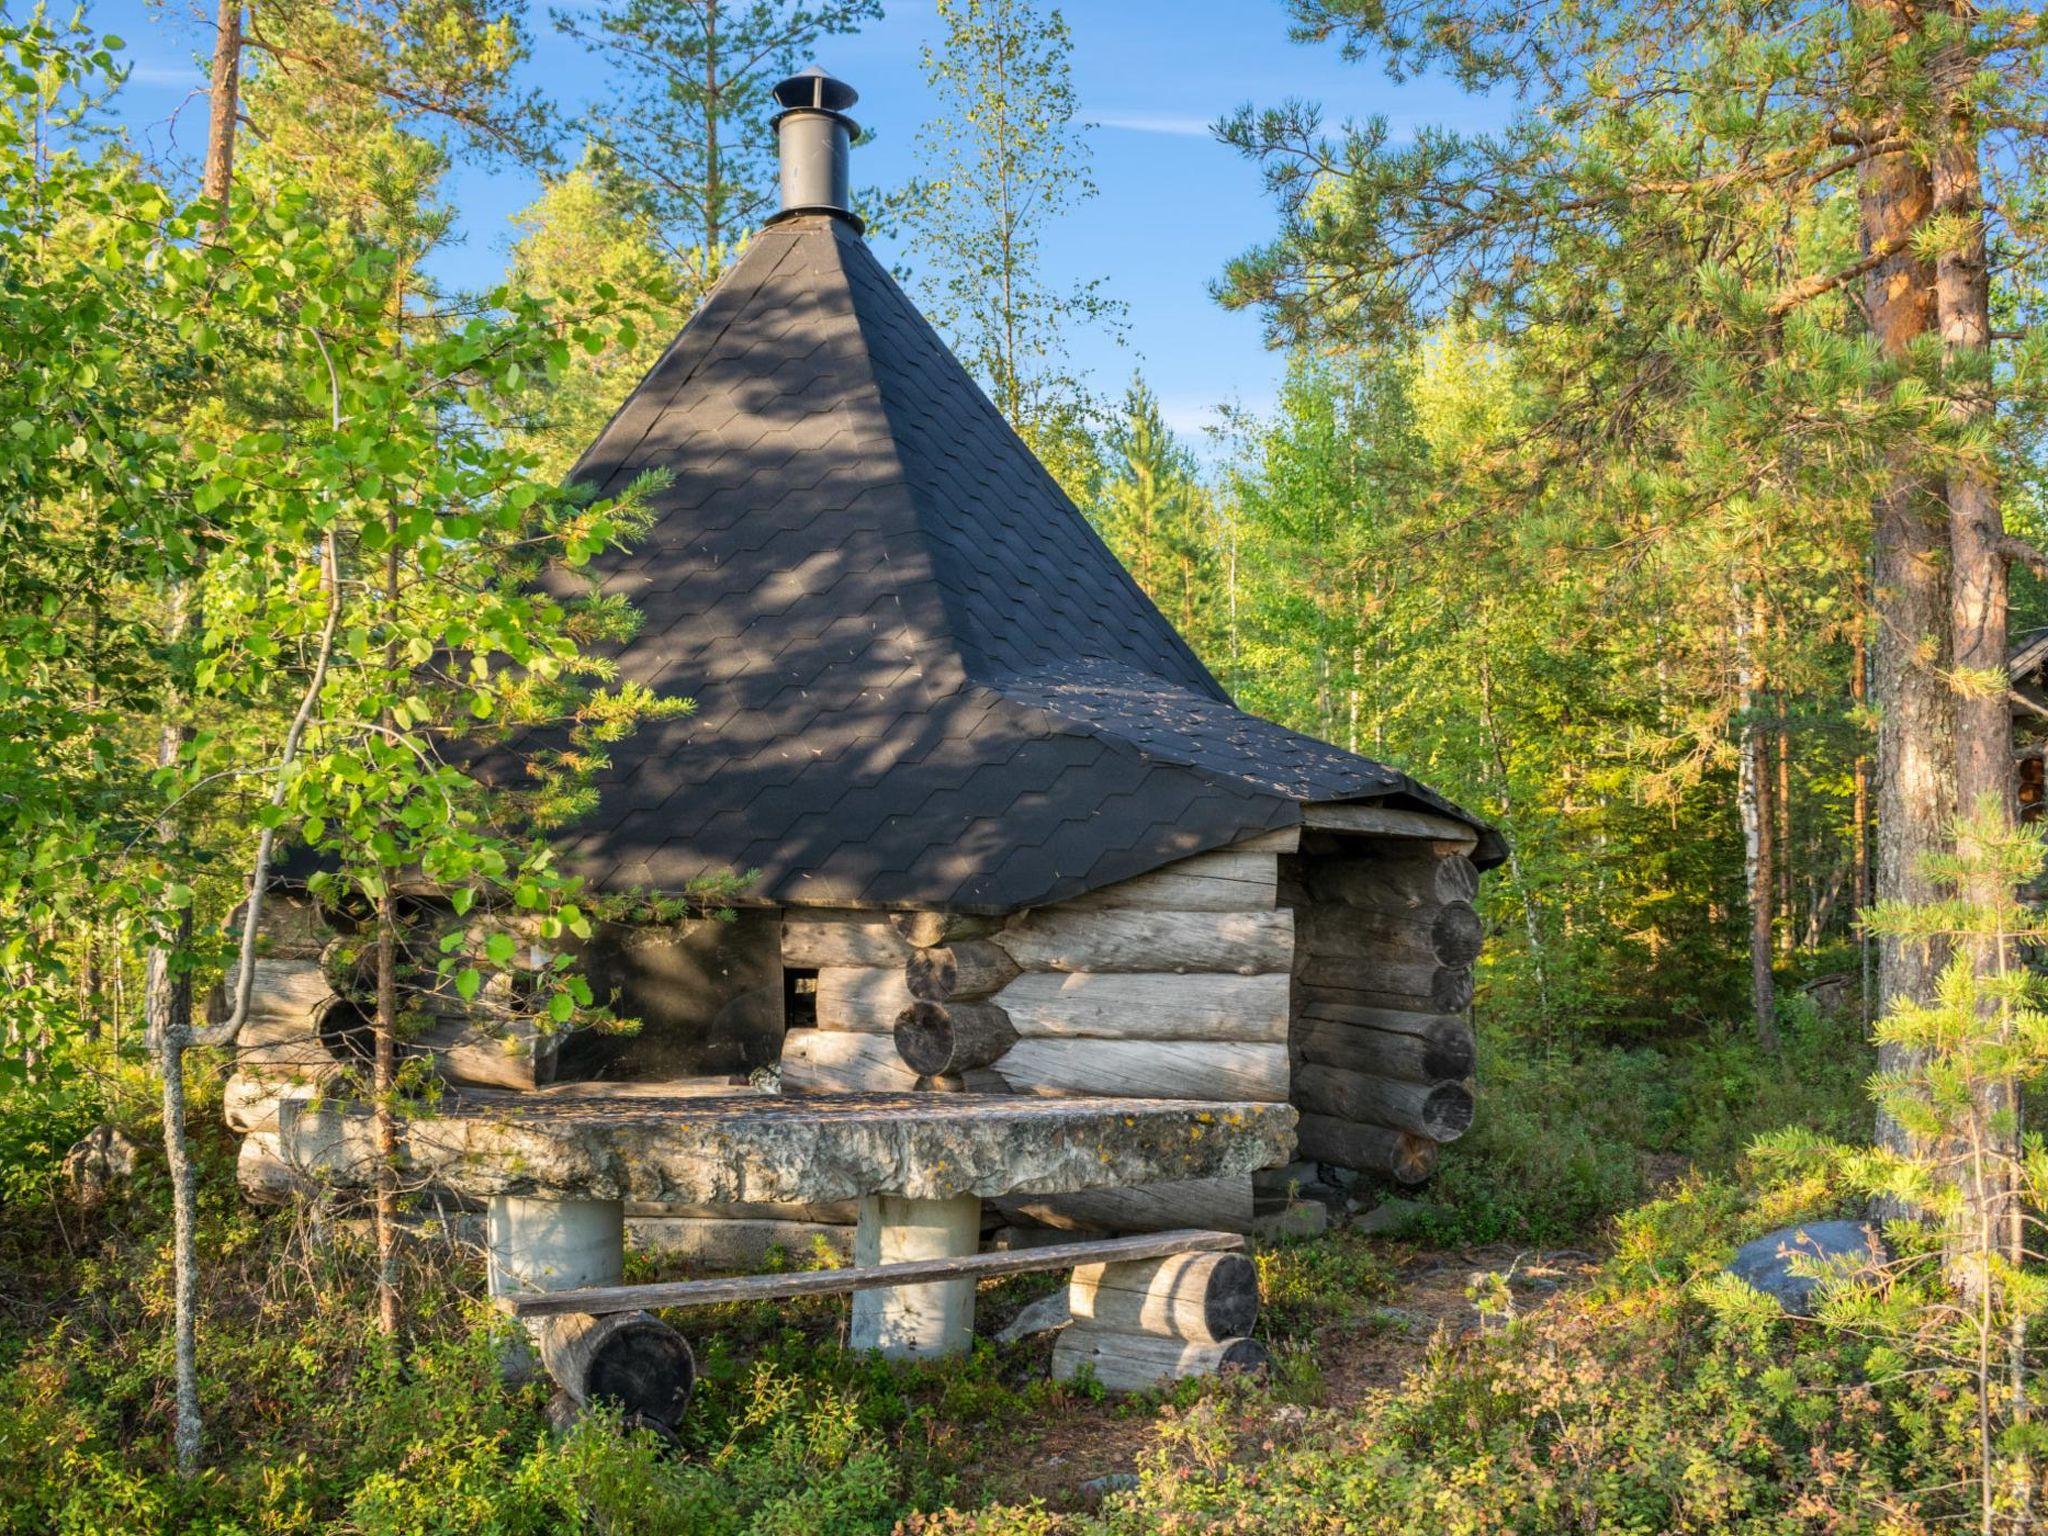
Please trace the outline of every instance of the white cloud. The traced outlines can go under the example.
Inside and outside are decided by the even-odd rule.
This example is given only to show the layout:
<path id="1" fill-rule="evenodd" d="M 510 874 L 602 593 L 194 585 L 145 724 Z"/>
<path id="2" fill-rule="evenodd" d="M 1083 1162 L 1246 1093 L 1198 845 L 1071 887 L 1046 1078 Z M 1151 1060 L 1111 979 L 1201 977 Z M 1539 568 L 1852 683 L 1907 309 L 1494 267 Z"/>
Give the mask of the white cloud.
<path id="1" fill-rule="evenodd" d="M 1209 137 L 1211 119 L 1192 115 L 1153 112 L 1084 109 L 1079 115 L 1081 120 L 1103 127 L 1135 132 L 1187 137 Z"/>
<path id="2" fill-rule="evenodd" d="M 128 77 L 131 83 L 144 86 L 199 88 L 205 82 L 196 64 L 189 63 L 182 65 L 160 62 L 148 62 L 137 60 L 130 63 Z"/>

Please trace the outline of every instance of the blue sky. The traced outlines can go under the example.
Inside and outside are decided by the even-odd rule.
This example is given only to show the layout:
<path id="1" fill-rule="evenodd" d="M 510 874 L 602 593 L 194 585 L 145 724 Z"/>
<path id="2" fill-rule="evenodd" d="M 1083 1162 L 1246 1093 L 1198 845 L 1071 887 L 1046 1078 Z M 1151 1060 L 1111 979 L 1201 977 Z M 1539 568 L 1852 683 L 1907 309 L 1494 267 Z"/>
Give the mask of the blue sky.
<path id="1" fill-rule="evenodd" d="M 1260 410 L 1274 398 L 1283 363 L 1264 345 L 1257 315 L 1225 312 L 1207 293 L 1227 258 L 1268 237 L 1275 219 L 1253 167 L 1210 138 L 1208 123 L 1241 103 L 1271 104 L 1291 95 L 1321 101 L 1331 119 L 1384 113 L 1397 133 L 1420 123 L 1492 120 L 1499 110 L 1430 79 L 1395 87 L 1372 65 L 1345 65 L 1334 49 L 1293 44 L 1281 0 L 1073 0 L 1063 8 L 1073 32 L 1076 91 L 1090 121 L 1097 197 L 1062 222 L 1045 243 L 1055 279 L 1104 278 L 1111 294 L 1129 306 L 1125 345 L 1091 333 L 1072 338 L 1074 358 L 1100 389 L 1115 391 L 1141 366 L 1177 428 L 1196 433 L 1225 401 Z M 139 145 L 158 155 L 190 157 L 204 135 L 204 73 L 196 59 L 212 35 L 195 0 L 94 0 L 92 23 L 126 38 L 137 67 L 122 112 Z M 930 0 L 893 0 L 880 23 L 824 45 L 818 62 L 855 85 L 863 97 L 855 115 L 878 136 L 855 157 L 858 182 L 891 183 L 914 172 L 913 138 L 934 105 L 919 68 L 919 49 L 936 31 Z M 508 218 L 534 196 L 532 179 L 501 167 L 461 166 L 449 189 L 461 239 L 438 262 L 441 276 L 458 284 L 483 286 L 502 270 L 510 237 Z M 536 5 L 530 81 L 557 102 L 565 119 L 607 88 L 606 66 L 554 32 Z"/>

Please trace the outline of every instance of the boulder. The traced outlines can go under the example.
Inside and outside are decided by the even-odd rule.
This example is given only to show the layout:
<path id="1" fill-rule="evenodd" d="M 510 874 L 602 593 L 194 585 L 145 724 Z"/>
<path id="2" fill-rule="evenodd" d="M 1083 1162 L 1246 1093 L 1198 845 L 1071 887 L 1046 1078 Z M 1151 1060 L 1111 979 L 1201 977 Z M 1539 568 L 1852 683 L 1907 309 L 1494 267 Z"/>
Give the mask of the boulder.
<path id="1" fill-rule="evenodd" d="M 1811 1273 L 1795 1273 L 1795 1269 L 1810 1270 L 1815 1260 L 1821 1260 L 1846 1271 L 1883 1261 L 1885 1253 L 1874 1226 L 1861 1221 L 1831 1220 L 1778 1229 L 1739 1248 L 1727 1272 L 1774 1299 L 1791 1315 L 1805 1316 L 1811 1313 L 1822 1279 Z"/>
<path id="2" fill-rule="evenodd" d="M 68 1151 L 61 1165 L 61 1175 L 73 1198 L 79 1205 L 89 1207 L 99 1205 L 127 1184 L 136 1171 L 140 1146 L 112 1125 L 102 1125 L 91 1132 Z"/>
<path id="3" fill-rule="evenodd" d="M 1026 1304 L 1011 1321 L 993 1336 L 997 1344 L 1012 1344 L 1031 1336 L 1065 1327 L 1072 1321 L 1069 1290 L 1064 1288 Z"/>

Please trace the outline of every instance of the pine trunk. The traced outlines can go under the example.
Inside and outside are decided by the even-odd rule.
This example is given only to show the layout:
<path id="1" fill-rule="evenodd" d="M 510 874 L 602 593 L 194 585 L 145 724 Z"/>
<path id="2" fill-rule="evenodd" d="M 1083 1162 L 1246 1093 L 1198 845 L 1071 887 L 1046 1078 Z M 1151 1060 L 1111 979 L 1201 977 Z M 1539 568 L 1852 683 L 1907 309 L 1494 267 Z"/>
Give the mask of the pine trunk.
<path id="1" fill-rule="evenodd" d="M 1950 409 L 1960 439 L 1947 473 L 1951 576 L 1950 607 L 1955 685 L 1955 796 L 1958 809 L 1994 835 L 2010 827 L 2013 807 L 2012 752 L 2006 664 L 2008 649 L 2008 577 L 1999 491 L 1971 436 L 1987 424 L 1991 409 L 1989 273 L 1977 127 L 1968 98 L 1971 61 L 1959 51 L 1944 60 L 1939 72 L 1949 96 L 1949 122 L 1932 164 L 1933 217 L 1968 233 L 1939 256 L 1936 269 L 1936 308 Z M 1957 1150 L 1966 1217 L 1949 1238 L 1949 1271 L 1969 1292 L 1979 1293 L 1993 1285 L 1992 1257 L 2018 1263 L 2022 1256 L 2008 1237 L 2017 1224 L 2015 1176 L 2020 1149 L 2015 1123 L 2016 1087 L 2009 1077 L 1974 1081 L 1967 1144 Z M 1967 940 L 1967 955 L 1981 980 L 2001 979 L 2016 959 L 2002 940 L 1980 935 Z M 1958 894 L 1987 912 L 2011 902 L 2012 893 L 1996 869 L 1971 874 L 1958 883 Z M 1980 1005 L 1984 1039 L 1999 1030 L 1999 1004 L 1988 997 Z M 1966 830 L 1957 852 L 1968 858 L 1974 840 Z"/>
<path id="2" fill-rule="evenodd" d="M 1890 466 L 1890 480 L 1873 505 L 1872 625 L 1874 633 L 1870 704 L 1877 721 L 1873 814 L 1876 831 L 1872 893 L 1876 902 L 1926 903 L 1941 894 L 1923 870 L 1927 856 L 1943 851 L 1954 801 L 1948 744 L 1954 727 L 1946 677 L 1949 655 L 1944 507 L 1910 448 L 1901 447 Z M 1861 172 L 1860 213 L 1864 246 L 1897 250 L 1865 279 L 1864 307 L 1878 353 L 1888 365 L 1904 367 L 1913 348 L 1934 327 L 1933 269 L 1910 251 L 1909 238 L 1929 217 L 1933 196 L 1927 167 L 1909 153 L 1892 153 L 1867 159 Z M 1876 943 L 1876 1012 L 1900 1001 L 1930 1003 L 1943 956 L 1938 945 L 1886 937 Z M 1904 42 L 1918 22 L 1898 0 L 1865 0 Z M 1880 1112 L 1875 1134 L 1880 1144 L 1901 1151 L 1908 1145 L 1905 1130 Z M 1879 1070 L 1900 1072 L 1914 1065 L 1901 1047 L 1881 1046 Z"/>

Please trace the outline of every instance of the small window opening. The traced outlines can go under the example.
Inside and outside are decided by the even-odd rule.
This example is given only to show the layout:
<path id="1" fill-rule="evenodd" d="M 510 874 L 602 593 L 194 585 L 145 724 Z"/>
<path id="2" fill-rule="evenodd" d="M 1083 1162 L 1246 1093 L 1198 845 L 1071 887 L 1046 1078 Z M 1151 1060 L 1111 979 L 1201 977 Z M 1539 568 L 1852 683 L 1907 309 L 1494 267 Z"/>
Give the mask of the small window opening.
<path id="1" fill-rule="evenodd" d="M 785 968 L 783 973 L 785 1026 L 788 1030 L 815 1028 L 817 1024 L 818 970 Z"/>

